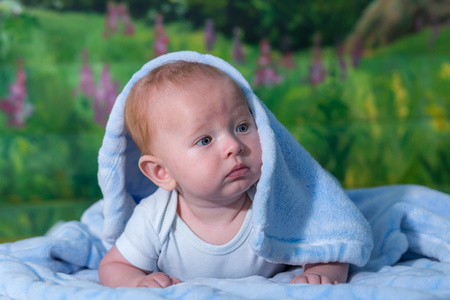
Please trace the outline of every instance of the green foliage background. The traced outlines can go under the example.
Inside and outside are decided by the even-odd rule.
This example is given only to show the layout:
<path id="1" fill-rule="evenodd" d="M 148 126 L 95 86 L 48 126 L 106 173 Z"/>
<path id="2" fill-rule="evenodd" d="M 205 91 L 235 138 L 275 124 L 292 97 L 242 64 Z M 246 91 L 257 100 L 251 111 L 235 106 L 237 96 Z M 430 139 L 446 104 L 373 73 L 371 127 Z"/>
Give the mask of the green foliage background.
<path id="1" fill-rule="evenodd" d="M 107 39 L 102 38 L 104 16 L 93 13 L 57 12 L 30 8 L 20 16 L 4 18 L 0 21 L 0 98 L 7 97 L 9 84 L 15 81 L 16 58 L 22 57 L 27 74 L 28 101 L 34 105 L 35 111 L 25 127 L 18 129 L 6 127 L 6 116 L 0 111 L 0 241 L 42 234 L 58 220 L 77 219 L 88 206 L 102 197 L 97 182 L 97 154 L 105 130 L 94 122 L 92 109 L 79 90 L 82 49 L 89 49 L 89 60 L 97 79 L 104 64 L 109 64 L 113 79 L 119 81 L 122 88 L 134 72 L 152 57 L 153 28 L 144 20 L 135 22 L 136 31 L 133 37 L 116 34 Z M 254 87 L 256 93 L 309 152 L 347 188 L 353 188 L 402 183 L 415 183 L 450 192 L 450 35 L 449 27 L 443 28 L 434 46 L 427 45 L 431 34 L 429 29 L 401 40 L 387 47 L 367 51 L 359 68 L 348 68 L 347 80 L 340 79 L 335 49 L 331 47 L 323 49 L 323 61 L 328 73 L 327 80 L 314 89 L 308 82 L 308 72 L 312 57 L 311 49 L 296 52 L 294 57 L 297 67 L 292 70 L 280 66 L 279 71 L 285 78 L 280 85 L 269 87 Z M 176 21 L 165 26 L 170 38 L 169 51 L 190 50 L 205 52 L 203 31 L 184 21 Z M 258 46 L 249 44 L 245 46 L 247 63 L 236 66 L 252 84 L 258 54 Z M 231 62 L 232 44 L 227 36 L 219 34 L 213 54 Z M 281 53 L 274 52 L 274 60 L 281 61 Z"/>
<path id="2" fill-rule="evenodd" d="M 310 1 L 288 0 L 214 0 L 125 0 L 132 16 L 140 19 L 148 24 L 152 24 L 157 13 L 163 13 L 166 22 L 188 20 L 195 30 L 204 27 L 206 17 L 211 17 L 215 20 L 216 29 L 229 39 L 232 35 L 233 29 L 237 25 L 245 33 L 243 37 L 246 42 L 252 44 L 258 44 L 262 36 L 269 39 L 273 47 L 282 50 L 281 37 L 291 37 L 291 49 L 309 48 L 315 33 L 320 30 L 324 44 L 331 45 L 346 38 L 364 9 L 370 4 L 372 0 L 349 1 L 345 0 L 318 0 Z M 76 11 L 104 13 L 108 0 L 66 0 L 62 1 L 48 0 L 21 0 L 24 4 L 35 7 L 44 7 L 66 11 Z"/>

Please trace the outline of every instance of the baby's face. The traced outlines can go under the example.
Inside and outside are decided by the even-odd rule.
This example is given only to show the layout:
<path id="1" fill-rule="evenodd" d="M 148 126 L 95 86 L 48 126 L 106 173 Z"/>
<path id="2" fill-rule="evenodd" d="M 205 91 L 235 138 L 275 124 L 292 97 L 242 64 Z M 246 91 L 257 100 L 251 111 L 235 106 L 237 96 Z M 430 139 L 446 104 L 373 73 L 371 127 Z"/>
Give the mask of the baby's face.
<path id="1" fill-rule="evenodd" d="M 161 96 L 157 110 L 158 120 L 158 133 L 156 137 L 157 156 L 164 162 L 167 171 L 177 182 L 179 191 L 183 193 L 185 198 L 207 199 L 211 201 L 225 201 L 241 195 L 249 189 L 260 177 L 262 164 L 260 143 L 255 122 L 242 93 L 229 80 L 207 79 L 206 81 L 186 88 L 172 89 L 164 91 Z"/>

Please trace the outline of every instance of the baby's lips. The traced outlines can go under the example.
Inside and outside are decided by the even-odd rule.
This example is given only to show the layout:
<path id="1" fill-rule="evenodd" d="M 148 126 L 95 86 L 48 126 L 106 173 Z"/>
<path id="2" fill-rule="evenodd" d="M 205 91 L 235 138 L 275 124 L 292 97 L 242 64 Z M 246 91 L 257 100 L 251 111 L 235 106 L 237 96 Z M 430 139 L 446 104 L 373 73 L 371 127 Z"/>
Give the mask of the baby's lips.
<path id="1" fill-rule="evenodd" d="M 233 167 L 233 168 L 227 176 L 227 177 L 231 178 L 235 178 L 247 175 L 249 173 L 250 169 L 250 168 L 243 164 L 238 164 Z"/>

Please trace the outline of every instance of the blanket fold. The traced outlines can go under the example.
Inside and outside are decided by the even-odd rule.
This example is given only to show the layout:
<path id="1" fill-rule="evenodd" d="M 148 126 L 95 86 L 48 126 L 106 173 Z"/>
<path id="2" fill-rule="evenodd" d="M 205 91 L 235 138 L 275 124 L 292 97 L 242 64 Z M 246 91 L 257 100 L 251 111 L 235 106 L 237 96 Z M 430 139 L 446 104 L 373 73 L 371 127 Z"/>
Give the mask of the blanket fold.
<path id="1" fill-rule="evenodd" d="M 433 258 L 443 262 L 450 262 L 450 195 L 423 186 L 413 185 L 396 185 L 365 189 L 348 190 L 348 194 L 371 224 L 374 240 L 376 246 L 373 251 L 369 262 L 364 269 L 369 270 L 377 270 L 382 267 L 392 265 L 398 261 L 406 254 L 411 253 Z"/>
<path id="2" fill-rule="evenodd" d="M 154 190 L 153 185 L 140 174 L 138 166 L 127 162 L 136 162 L 139 156 L 133 141 L 127 137 L 124 126 L 124 107 L 127 96 L 134 83 L 156 67 L 177 60 L 193 61 L 215 66 L 230 76 L 240 86 L 253 113 L 258 129 L 262 151 L 262 173 L 253 204 L 254 211 L 253 220 L 254 228 L 251 239 L 251 246 L 255 253 L 272 262 L 299 265 L 310 263 L 340 261 L 362 266 L 368 261 L 373 245 L 370 227 L 365 219 L 334 178 L 319 165 L 257 97 L 244 77 L 231 65 L 219 58 L 190 51 L 182 51 L 161 56 L 144 65 L 130 80 L 118 97 L 110 115 L 103 144 L 99 153 L 99 181 L 105 200 L 105 217 L 104 238 L 113 244 L 123 229 L 134 207 L 133 198 L 147 196 Z M 127 184 L 127 178 L 132 178 L 134 185 Z"/>

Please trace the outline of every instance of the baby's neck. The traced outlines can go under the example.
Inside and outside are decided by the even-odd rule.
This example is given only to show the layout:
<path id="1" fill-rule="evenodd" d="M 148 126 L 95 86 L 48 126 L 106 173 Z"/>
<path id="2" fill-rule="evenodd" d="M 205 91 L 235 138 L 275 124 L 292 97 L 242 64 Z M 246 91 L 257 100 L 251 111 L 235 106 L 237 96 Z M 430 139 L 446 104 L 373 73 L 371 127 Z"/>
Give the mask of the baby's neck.
<path id="1" fill-rule="evenodd" d="M 232 240 L 238 233 L 244 221 L 248 210 L 251 205 L 251 201 L 248 195 L 244 193 L 234 201 L 225 206 L 203 205 L 196 205 L 184 199 L 182 195 L 179 195 L 178 202 L 177 214 L 189 227 L 197 236 L 206 242 L 215 245 L 222 245 Z"/>

